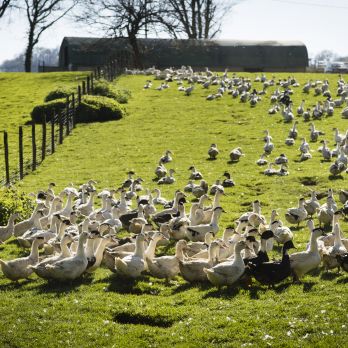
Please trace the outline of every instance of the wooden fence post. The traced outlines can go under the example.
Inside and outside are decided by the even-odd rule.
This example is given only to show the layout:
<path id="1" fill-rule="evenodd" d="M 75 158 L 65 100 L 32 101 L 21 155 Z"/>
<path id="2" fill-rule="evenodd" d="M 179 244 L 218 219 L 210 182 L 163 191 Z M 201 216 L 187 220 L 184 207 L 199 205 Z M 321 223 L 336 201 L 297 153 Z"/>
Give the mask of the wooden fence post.
<path id="1" fill-rule="evenodd" d="M 35 123 L 33 120 L 32 125 L 32 171 L 35 171 L 36 169 L 37 158 L 36 157 L 36 134 L 35 127 Z"/>
<path id="2" fill-rule="evenodd" d="M 9 158 L 8 141 L 8 134 L 5 130 L 4 132 L 4 147 L 5 163 L 6 181 L 6 185 L 9 185 L 10 183 L 9 165 Z"/>
<path id="3" fill-rule="evenodd" d="M 94 77 L 93 72 L 90 77 L 90 79 L 91 89 L 90 94 L 94 94 Z"/>
<path id="4" fill-rule="evenodd" d="M 88 75 L 86 78 L 87 92 L 87 94 L 90 94 L 90 78 Z"/>
<path id="5" fill-rule="evenodd" d="M 66 100 L 66 112 L 65 110 L 66 114 L 66 135 L 67 137 L 70 133 L 70 108 L 69 103 L 70 105 L 69 97 L 67 97 Z"/>
<path id="6" fill-rule="evenodd" d="M 54 114 L 51 120 L 51 153 L 53 154 L 55 151 L 55 129 L 54 124 L 55 126 L 54 118 Z"/>
<path id="7" fill-rule="evenodd" d="M 22 180 L 24 176 L 24 168 L 23 151 L 23 130 L 22 126 L 19 126 L 19 134 L 18 132 L 19 138 L 19 179 Z"/>
<path id="8" fill-rule="evenodd" d="M 60 112 L 59 115 L 59 144 L 62 144 L 63 142 L 63 126 L 64 128 L 63 121 L 62 112 Z"/>
<path id="9" fill-rule="evenodd" d="M 46 152 L 46 135 L 47 127 L 46 120 L 46 116 L 44 113 L 42 121 L 42 142 L 41 153 L 42 151 L 41 157 L 42 162 L 45 158 Z"/>
<path id="10" fill-rule="evenodd" d="M 102 78 L 101 77 L 101 69 L 102 68 L 98 67 L 97 68 L 98 79 Z"/>
<path id="11" fill-rule="evenodd" d="M 81 99 L 82 95 L 80 94 L 82 94 L 81 87 L 79 84 L 78 89 L 78 107 L 81 103 Z"/>
<path id="12" fill-rule="evenodd" d="M 85 95 L 86 93 L 86 83 L 83 79 L 82 84 L 82 95 Z"/>
<path id="13" fill-rule="evenodd" d="M 72 111 L 71 120 L 72 128 L 75 128 L 76 110 L 75 95 L 76 94 L 72 93 Z"/>

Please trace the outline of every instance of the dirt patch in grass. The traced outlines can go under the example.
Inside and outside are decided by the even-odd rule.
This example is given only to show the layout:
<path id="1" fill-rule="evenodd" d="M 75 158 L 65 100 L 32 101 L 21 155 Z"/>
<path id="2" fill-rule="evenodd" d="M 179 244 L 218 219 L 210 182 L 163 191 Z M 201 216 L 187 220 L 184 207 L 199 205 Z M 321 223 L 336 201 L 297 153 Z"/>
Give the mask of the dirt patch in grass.
<path id="1" fill-rule="evenodd" d="M 316 177 L 312 177 L 306 176 L 301 178 L 300 177 L 299 182 L 305 186 L 315 186 L 319 183 L 319 179 Z"/>

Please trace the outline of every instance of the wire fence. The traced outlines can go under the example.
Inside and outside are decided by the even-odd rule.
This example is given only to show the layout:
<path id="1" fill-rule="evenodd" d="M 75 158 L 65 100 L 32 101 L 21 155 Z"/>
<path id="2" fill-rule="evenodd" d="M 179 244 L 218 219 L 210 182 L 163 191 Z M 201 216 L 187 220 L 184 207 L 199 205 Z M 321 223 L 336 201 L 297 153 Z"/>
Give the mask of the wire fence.
<path id="1" fill-rule="evenodd" d="M 94 82 L 102 78 L 111 82 L 122 73 L 123 68 L 118 64 L 116 60 L 112 60 L 103 67 L 98 67 L 90 74 L 77 86 L 76 93 L 73 93 L 66 98 L 66 102 L 64 110 L 51 115 L 47 114 L 42 114 L 42 122 L 36 123 L 33 121 L 29 124 L 18 127 L 18 132 L 3 132 L 3 142 L 4 162 L 5 174 L 0 180 L 1 186 L 9 186 L 15 182 L 24 178 L 24 176 L 36 170 L 39 165 L 44 161 L 46 157 L 56 152 L 61 144 L 63 144 L 65 138 L 71 134 L 76 125 L 76 116 L 83 97 L 85 95 L 94 95 Z M 18 146 L 13 145 L 17 142 L 9 142 L 9 136 L 16 137 Z"/>

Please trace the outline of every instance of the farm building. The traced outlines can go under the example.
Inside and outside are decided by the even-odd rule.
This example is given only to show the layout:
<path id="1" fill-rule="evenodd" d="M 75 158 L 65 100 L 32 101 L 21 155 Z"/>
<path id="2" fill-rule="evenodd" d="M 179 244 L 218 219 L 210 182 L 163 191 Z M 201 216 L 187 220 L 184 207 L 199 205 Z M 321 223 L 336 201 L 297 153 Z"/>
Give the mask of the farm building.
<path id="1" fill-rule="evenodd" d="M 183 65 L 189 65 L 195 68 L 202 68 L 206 66 L 217 69 L 223 69 L 227 67 L 231 70 L 238 71 L 278 71 L 301 72 L 305 71 L 308 64 L 308 55 L 306 46 L 298 41 L 249 41 L 227 40 L 195 40 L 161 39 L 138 39 L 143 67 L 155 66 L 159 68 L 168 67 L 179 67 Z M 59 65 L 61 69 L 70 70 L 87 70 L 102 65 L 111 59 L 117 59 L 125 66 L 131 66 L 132 49 L 126 38 L 95 38 L 65 37 L 61 45 L 59 56 Z"/>

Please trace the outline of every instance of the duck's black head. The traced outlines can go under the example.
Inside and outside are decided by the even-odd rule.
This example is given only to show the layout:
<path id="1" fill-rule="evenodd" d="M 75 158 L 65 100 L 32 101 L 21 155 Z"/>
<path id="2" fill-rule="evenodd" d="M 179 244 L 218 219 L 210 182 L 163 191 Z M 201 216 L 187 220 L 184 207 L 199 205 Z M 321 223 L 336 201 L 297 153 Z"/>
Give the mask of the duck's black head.
<path id="1" fill-rule="evenodd" d="M 296 249 L 295 245 L 294 245 L 292 240 L 288 240 L 290 241 L 285 242 L 283 246 L 284 251 L 285 250 L 288 250 L 294 248 Z"/>
<path id="2" fill-rule="evenodd" d="M 261 236 L 261 239 L 265 239 L 266 240 L 271 238 L 275 236 L 274 235 L 272 231 L 271 230 L 267 230 L 263 232 Z"/>

